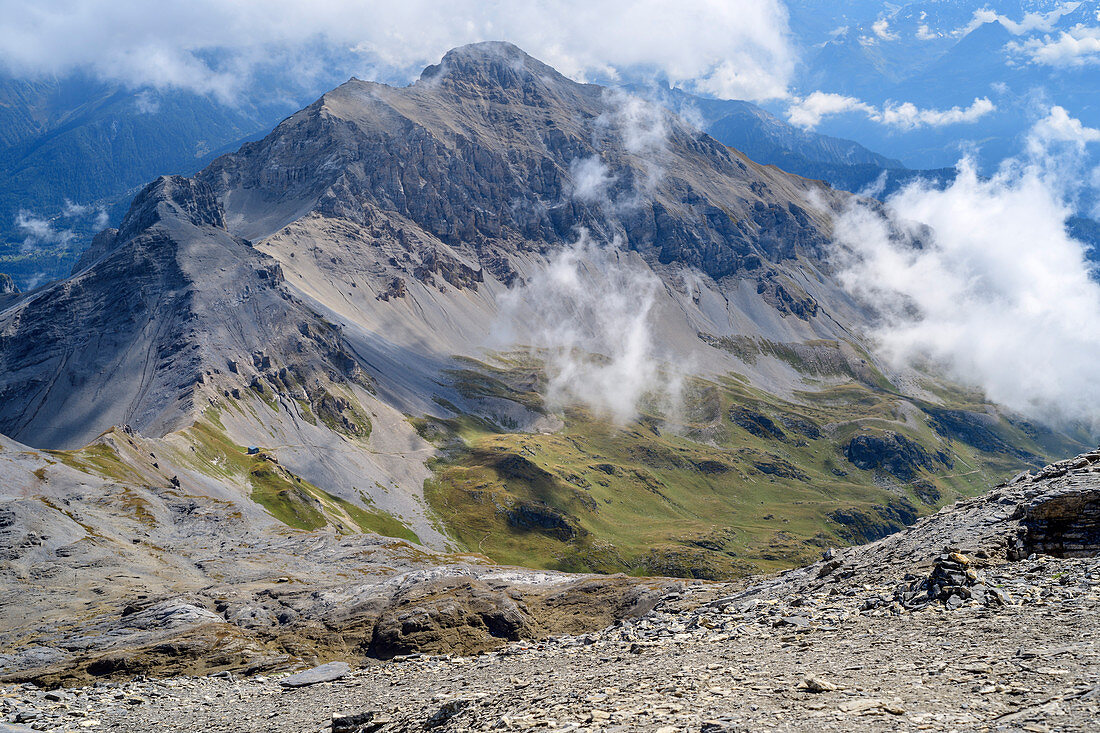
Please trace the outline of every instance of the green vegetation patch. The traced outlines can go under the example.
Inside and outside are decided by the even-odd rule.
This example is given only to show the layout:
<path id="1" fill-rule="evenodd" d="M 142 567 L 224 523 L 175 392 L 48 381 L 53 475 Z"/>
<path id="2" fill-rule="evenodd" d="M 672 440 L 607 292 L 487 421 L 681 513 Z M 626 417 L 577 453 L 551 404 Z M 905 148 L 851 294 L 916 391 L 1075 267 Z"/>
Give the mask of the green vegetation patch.
<path id="1" fill-rule="evenodd" d="M 328 492 L 297 476 L 279 464 L 274 453 L 262 450 L 251 456 L 245 446 L 238 445 L 228 438 L 218 418 L 219 410 L 212 408 L 196 424 L 182 432 L 194 450 L 176 451 L 176 459 L 201 473 L 226 480 L 240 480 L 248 486 L 251 499 L 261 505 L 276 519 L 290 527 L 307 531 L 331 525 L 340 533 L 354 533 L 368 531 L 417 543 L 421 540 L 408 526 L 392 515 L 374 507 L 362 507 Z"/>
<path id="2" fill-rule="evenodd" d="M 51 450 L 46 452 L 72 468 L 123 483 L 144 483 L 143 477 L 119 455 L 116 450 L 105 442 L 96 441 L 83 448 L 74 450 Z"/>
<path id="3" fill-rule="evenodd" d="M 868 541 L 892 532 L 962 495 L 975 494 L 1022 467 L 1024 456 L 1049 456 L 1044 447 L 1002 417 L 987 429 L 1004 443 L 954 433 L 943 413 L 924 411 L 868 368 L 864 373 L 849 365 L 852 376 L 785 399 L 757 390 L 735 375 L 714 381 L 690 379 L 682 413 L 675 424 L 652 412 L 621 428 L 576 407 L 565 411 L 565 429 L 554 435 L 517 433 L 465 415 L 413 420 L 418 432 L 443 450 L 424 489 L 430 505 L 459 546 L 501 562 L 561 570 L 673 575 L 718 579 L 783 568 L 814 560 L 825 547 Z M 897 460 L 854 465 L 845 452 L 856 436 L 882 437 L 858 445 L 906 446 L 916 456 L 942 457 L 896 470 Z M 462 373 L 463 382 L 502 397 L 515 382 L 497 371 L 486 382 Z M 949 402 L 936 409 L 957 411 L 962 406 Z"/>
<path id="4" fill-rule="evenodd" d="M 274 517 L 288 526 L 299 529 L 310 530 L 318 529 L 328 524 L 321 502 L 303 484 L 302 480 L 294 477 L 275 463 L 271 462 L 266 454 L 259 454 L 263 457 L 255 461 L 249 472 L 251 488 L 250 498 L 264 507 Z"/>

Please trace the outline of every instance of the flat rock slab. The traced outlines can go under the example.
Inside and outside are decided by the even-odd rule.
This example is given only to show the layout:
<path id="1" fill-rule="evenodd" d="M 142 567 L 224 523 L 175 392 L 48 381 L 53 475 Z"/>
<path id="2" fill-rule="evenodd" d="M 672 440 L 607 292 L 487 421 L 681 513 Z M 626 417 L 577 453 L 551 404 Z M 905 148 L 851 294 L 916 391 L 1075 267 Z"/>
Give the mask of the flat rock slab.
<path id="1" fill-rule="evenodd" d="M 330 681 L 342 678 L 350 673 L 350 666 L 344 662 L 330 662 L 320 666 L 294 674 L 280 680 L 281 686 L 289 688 L 297 688 Z"/>

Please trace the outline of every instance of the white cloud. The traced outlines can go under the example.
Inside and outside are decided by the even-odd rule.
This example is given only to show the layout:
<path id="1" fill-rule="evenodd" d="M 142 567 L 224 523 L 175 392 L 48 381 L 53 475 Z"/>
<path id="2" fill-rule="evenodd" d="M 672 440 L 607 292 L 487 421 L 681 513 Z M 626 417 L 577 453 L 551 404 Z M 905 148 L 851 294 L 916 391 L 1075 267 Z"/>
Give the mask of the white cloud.
<path id="1" fill-rule="evenodd" d="M 650 400 L 670 413 L 679 409 L 682 374 L 670 366 L 671 361 L 681 365 L 684 358 L 672 359 L 658 350 L 650 319 L 663 284 L 638 256 L 628 251 L 619 235 L 609 244 L 598 243 L 582 228 L 575 243 L 553 254 L 546 267 L 536 269 L 525 282 L 503 296 L 501 311 L 493 332 L 497 345 L 512 348 L 526 343 L 544 360 L 548 379 L 546 399 L 552 410 L 579 403 L 621 425 L 635 418 L 641 401 Z M 593 145 L 600 150 L 623 150 L 645 174 L 645 180 L 613 198 L 610 188 L 618 180 L 598 154 L 571 161 L 572 198 L 599 206 L 610 216 L 637 206 L 665 172 L 660 163 L 670 133 L 669 112 L 660 106 L 617 90 L 607 90 L 603 97 L 605 111 L 593 121 Z"/>
<path id="2" fill-rule="evenodd" d="M 946 110 L 922 109 L 909 102 L 902 103 L 890 102 L 879 108 L 853 97 L 816 91 L 806 97 L 795 101 L 788 109 L 788 120 L 794 125 L 808 129 L 815 127 L 826 117 L 851 112 L 863 113 L 870 120 L 892 127 L 908 130 L 924 127 L 939 127 L 952 124 L 972 123 L 996 109 L 995 105 L 987 98 L 975 98 L 969 107 L 963 108 L 956 106 Z"/>
<path id="3" fill-rule="evenodd" d="M 940 37 L 942 35 L 931 30 L 928 24 L 925 23 L 918 26 L 915 36 L 918 40 L 927 41 L 934 40 Z"/>
<path id="4" fill-rule="evenodd" d="M 903 129 L 914 129 L 927 126 L 935 127 L 963 123 L 972 123 L 996 109 L 994 104 L 986 97 L 975 99 L 968 108 L 953 107 L 947 110 L 921 109 L 908 102 L 900 104 L 887 103 L 878 117 L 872 116 L 873 120 L 881 122 L 886 125 Z"/>
<path id="5" fill-rule="evenodd" d="M 583 202 L 594 203 L 609 201 L 609 188 L 615 179 L 610 173 L 607 165 L 596 155 L 585 158 L 572 160 L 570 167 L 573 188 L 572 193 L 573 197 Z"/>
<path id="6" fill-rule="evenodd" d="M 1063 31 L 1058 37 L 1045 36 L 1041 38 L 1033 38 L 1011 44 L 1009 50 L 1027 56 L 1030 61 L 1037 64 L 1058 67 L 1070 67 L 1090 65 L 1100 63 L 1100 28 L 1084 26 L 1079 24 L 1067 31 Z"/>
<path id="7" fill-rule="evenodd" d="M 639 195 L 651 191 L 665 173 L 660 159 L 666 148 L 669 131 L 669 111 L 662 106 L 618 90 L 607 90 L 604 94 L 605 111 L 596 119 L 594 138 L 594 144 L 599 148 L 603 146 L 603 138 L 608 135 L 617 137 L 623 149 L 634 157 L 645 173 L 644 189 L 634 192 Z"/>
<path id="8" fill-rule="evenodd" d="M 96 208 L 91 205 L 87 205 L 77 204 L 65 198 L 62 210 L 62 216 L 69 218 L 76 218 L 85 216 Z"/>
<path id="9" fill-rule="evenodd" d="M 1030 416 L 1052 422 L 1085 421 L 1100 429 L 1100 383 L 1095 376 L 1100 358 L 1100 286 L 1090 278 L 1084 246 L 1068 236 L 1064 224 L 1075 192 L 1066 185 L 1081 178 L 1082 156 L 1036 145 L 1027 159 L 1007 161 L 993 177 L 980 177 L 969 160 L 961 162 L 957 179 L 943 190 L 914 183 L 886 200 L 886 215 L 857 203 L 836 218 L 837 264 L 842 282 L 853 294 L 876 307 L 883 320 L 873 334 L 882 353 L 899 364 L 931 361 L 943 367 L 957 380 L 983 388 L 990 399 Z M 1078 128 L 1054 112 L 1037 126 L 1036 137 L 1076 133 Z"/>
<path id="10" fill-rule="evenodd" d="M 288 68 L 308 73 L 317 55 L 306 51 L 320 47 L 347 58 L 348 71 L 368 74 L 381 68 L 407 78 L 454 46 L 481 40 L 508 40 L 578 80 L 639 65 L 661 70 L 671 82 L 728 98 L 766 99 L 785 97 L 796 59 L 788 37 L 786 9 L 780 0 L 746 0 L 734 4 L 718 0 L 688 0 L 675 4 L 654 0 L 573 0 L 553 4 L 531 0 L 458 0 L 444 4 L 422 0 L 322 0 L 308 4 L 290 0 L 200 0 L 150 3 L 143 0 L 60 0 L 50 3 L 0 0 L 0 61 L 16 74 L 58 74 L 81 69 L 134 86 L 187 88 L 233 101 L 257 68 Z"/>
<path id="11" fill-rule="evenodd" d="M 65 198 L 61 213 L 61 217 L 73 219 L 92 218 L 92 222 L 97 232 L 106 227 L 109 221 L 108 213 L 104 207 L 91 204 L 77 204 Z"/>
<path id="12" fill-rule="evenodd" d="M 788 120 L 791 124 L 808 129 L 815 127 L 826 117 L 853 111 L 865 112 L 869 117 L 877 112 L 874 107 L 855 98 L 838 94 L 816 91 L 802 99 L 798 100 L 788 108 Z"/>
<path id="13" fill-rule="evenodd" d="M 872 30 L 879 39 L 890 41 L 897 40 L 899 37 L 899 33 L 889 31 L 889 21 L 883 18 L 875 21 L 872 25 Z"/>
<path id="14" fill-rule="evenodd" d="M 591 132 L 593 146 L 599 151 L 623 151 L 628 154 L 627 164 L 633 171 L 612 171 L 600 154 L 572 160 L 570 164 L 571 196 L 578 201 L 599 205 L 605 215 L 621 214 L 625 211 L 640 206 L 664 176 L 663 159 L 667 146 L 671 114 L 665 107 L 622 91 L 608 89 L 603 94 L 604 111 L 593 121 Z M 622 176 L 632 185 L 620 187 L 612 196 L 612 188 L 619 180 Z M 642 175 L 636 177 L 629 175 L 637 169 Z"/>
<path id="15" fill-rule="evenodd" d="M 1051 11 L 1045 13 L 1037 12 L 1026 13 L 1020 21 L 1015 21 L 1010 18 L 987 7 L 975 11 L 970 22 L 965 26 L 954 31 L 953 35 L 964 36 L 984 25 L 996 22 L 1000 24 L 1015 36 L 1035 31 L 1050 31 L 1062 16 L 1076 9 L 1080 3 L 1076 2 L 1065 3 Z"/>
<path id="16" fill-rule="evenodd" d="M 15 217 L 14 226 L 25 236 L 20 249 L 25 253 L 43 245 L 66 245 L 78 236 L 71 228 L 57 225 L 56 220 L 61 219 L 76 220 L 78 227 L 80 220 L 90 221 L 95 231 L 105 229 L 109 222 L 109 215 L 104 207 L 91 204 L 77 204 L 65 198 L 61 211 L 51 219 L 26 210 L 20 210 Z"/>
<path id="17" fill-rule="evenodd" d="M 15 225 L 24 235 L 23 250 L 27 251 L 40 244 L 62 245 L 66 244 L 76 237 L 70 229 L 56 229 L 51 221 L 24 210 L 19 210 L 15 220 Z"/>
<path id="18" fill-rule="evenodd" d="M 603 247 L 596 243 L 582 230 L 577 243 L 556 253 L 546 267 L 533 272 L 526 283 L 509 291 L 502 300 L 501 320 L 497 323 L 497 338 L 514 347 L 516 334 L 525 334 L 538 355 L 544 359 L 548 380 L 546 399 L 551 409 L 560 409 L 571 404 L 582 404 L 622 425 L 636 417 L 639 403 L 649 398 L 671 410 L 679 403 L 680 377 L 667 372 L 668 363 L 657 350 L 651 321 L 657 297 L 663 285 L 655 273 L 617 242 Z"/>
<path id="19" fill-rule="evenodd" d="M 668 111 L 664 108 L 637 96 L 613 89 L 604 91 L 604 102 L 607 108 L 596 121 L 597 128 L 603 132 L 614 132 L 619 136 L 626 151 L 637 156 L 649 155 L 662 150 L 665 146 L 668 133 Z"/>
<path id="20" fill-rule="evenodd" d="M 1028 137 L 1028 146 L 1033 155 L 1045 153 L 1053 143 L 1066 143 L 1078 150 L 1083 150 L 1087 143 L 1100 141 L 1100 129 L 1087 127 L 1078 119 L 1069 116 L 1067 110 L 1060 106 L 1052 106 L 1047 116 L 1037 122 L 1032 128 Z"/>
<path id="21" fill-rule="evenodd" d="M 136 95 L 134 101 L 135 109 L 142 114 L 154 114 L 158 112 L 160 108 L 160 103 L 155 94 L 149 90 L 144 90 Z"/>

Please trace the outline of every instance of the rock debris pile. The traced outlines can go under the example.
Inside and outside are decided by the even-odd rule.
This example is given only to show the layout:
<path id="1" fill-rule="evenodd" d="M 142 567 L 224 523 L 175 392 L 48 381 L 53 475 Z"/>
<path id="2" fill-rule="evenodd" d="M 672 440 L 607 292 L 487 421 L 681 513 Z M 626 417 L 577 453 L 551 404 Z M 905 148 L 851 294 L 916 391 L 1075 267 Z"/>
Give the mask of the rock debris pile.
<path id="1" fill-rule="evenodd" d="M 970 557 L 948 547 L 944 553 L 936 557 L 932 572 L 925 577 L 906 576 L 906 582 L 898 586 L 890 599 L 881 597 L 868 600 L 865 605 L 869 608 L 879 607 L 893 602 L 908 610 L 917 610 L 936 602 L 941 602 L 949 609 L 957 609 L 969 600 L 985 605 L 1008 605 L 1012 598 L 998 587 L 992 586 L 972 567 Z"/>

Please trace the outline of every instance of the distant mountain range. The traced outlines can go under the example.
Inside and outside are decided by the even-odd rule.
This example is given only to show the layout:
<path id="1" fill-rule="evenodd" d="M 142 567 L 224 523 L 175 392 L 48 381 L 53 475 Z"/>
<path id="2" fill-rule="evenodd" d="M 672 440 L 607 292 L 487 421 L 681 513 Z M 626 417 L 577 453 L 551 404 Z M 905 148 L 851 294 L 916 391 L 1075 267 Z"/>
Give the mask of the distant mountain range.
<path id="1" fill-rule="evenodd" d="M 180 91 L 130 90 L 84 77 L 34 82 L 6 78 L 0 82 L 0 111 L 4 115 L 0 145 L 0 178 L 7 183 L 0 197 L 0 272 L 6 272 L 23 290 L 65 275 L 105 222 L 119 222 L 138 185 L 161 172 L 189 175 L 245 140 L 260 137 L 291 110 L 287 101 L 262 105 L 228 106 L 205 96 Z M 751 159 L 853 192 L 883 184 L 884 194 L 917 177 L 944 181 L 952 177 L 952 170 L 911 171 L 896 160 L 871 152 L 856 142 L 800 130 L 749 102 L 706 99 L 674 89 L 629 85 L 625 88 L 681 112 L 720 142 L 744 152 Z"/>
<path id="2" fill-rule="evenodd" d="M 665 105 L 702 129 L 719 141 L 739 150 L 758 162 L 827 183 L 836 188 L 852 192 L 873 191 L 873 195 L 881 197 L 893 192 L 906 183 L 919 178 L 940 184 L 953 180 L 954 167 L 931 170 L 914 170 L 906 167 L 902 162 L 871 151 L 854 141 L 804 130 L 793 126 L 755 104 L 746 101 L 708 99 L 664 86 L 635 84 L 625 87 L 631 91 Z"/>
<path id="3" fill-rule="evenodd" d="M 63 276 L 106 222 L 119 222 L 136 190 L 151 178 L 162 173 L 192 174 L 215 157 L 239 146 L 245 140 L 262 135 L 299 105 L 272 92 L 266 104 L 227 105 L 200 94 L 181 91 L 133 90 L 79 75 L 66 78 L 31 81 L 6 77 L 0 78 L 0 195 L 0 271 L 10 274 L 22 288 Z"/>
<path id="4" fill-rule="evenodd" d="M 1097 83 L 1095 54 L 1089 55 L 1088 44 L 1073 40 L 1095 34 L 1100 26 L 1100 4 L 1095 0 L 1075 2 L 1000 0 L 983 4 L 958 0 L 921 0 L 891 4 L 872 2 L 845 3 L 842 9 L 807 0 L 788 1 L 792 32 L 805 53 L 793 87 L 802 95 L 817 91 L 847 95 L 879 107 L 889 102 L 939 110 L 968 106 L 977 98 L 988 98 L 997 109 L 974 122 L 903 130 L 869 120 L 860 112 L 825 118 L 816 129 L 822 133 L 851 137 L 919 169 L 954 165 L 963 153 L 974 154 L 987 170 L 1023 149 L 1023 137 L 1045 106 L 1060 105 L 1089 127 L 1100 127 L 1100 87 Z M 768 106 L 777 114 L 785 114 L 785 102 Z M 1053 43 L 1066 47 L 1065 53 L 1053 53 Z"/>

